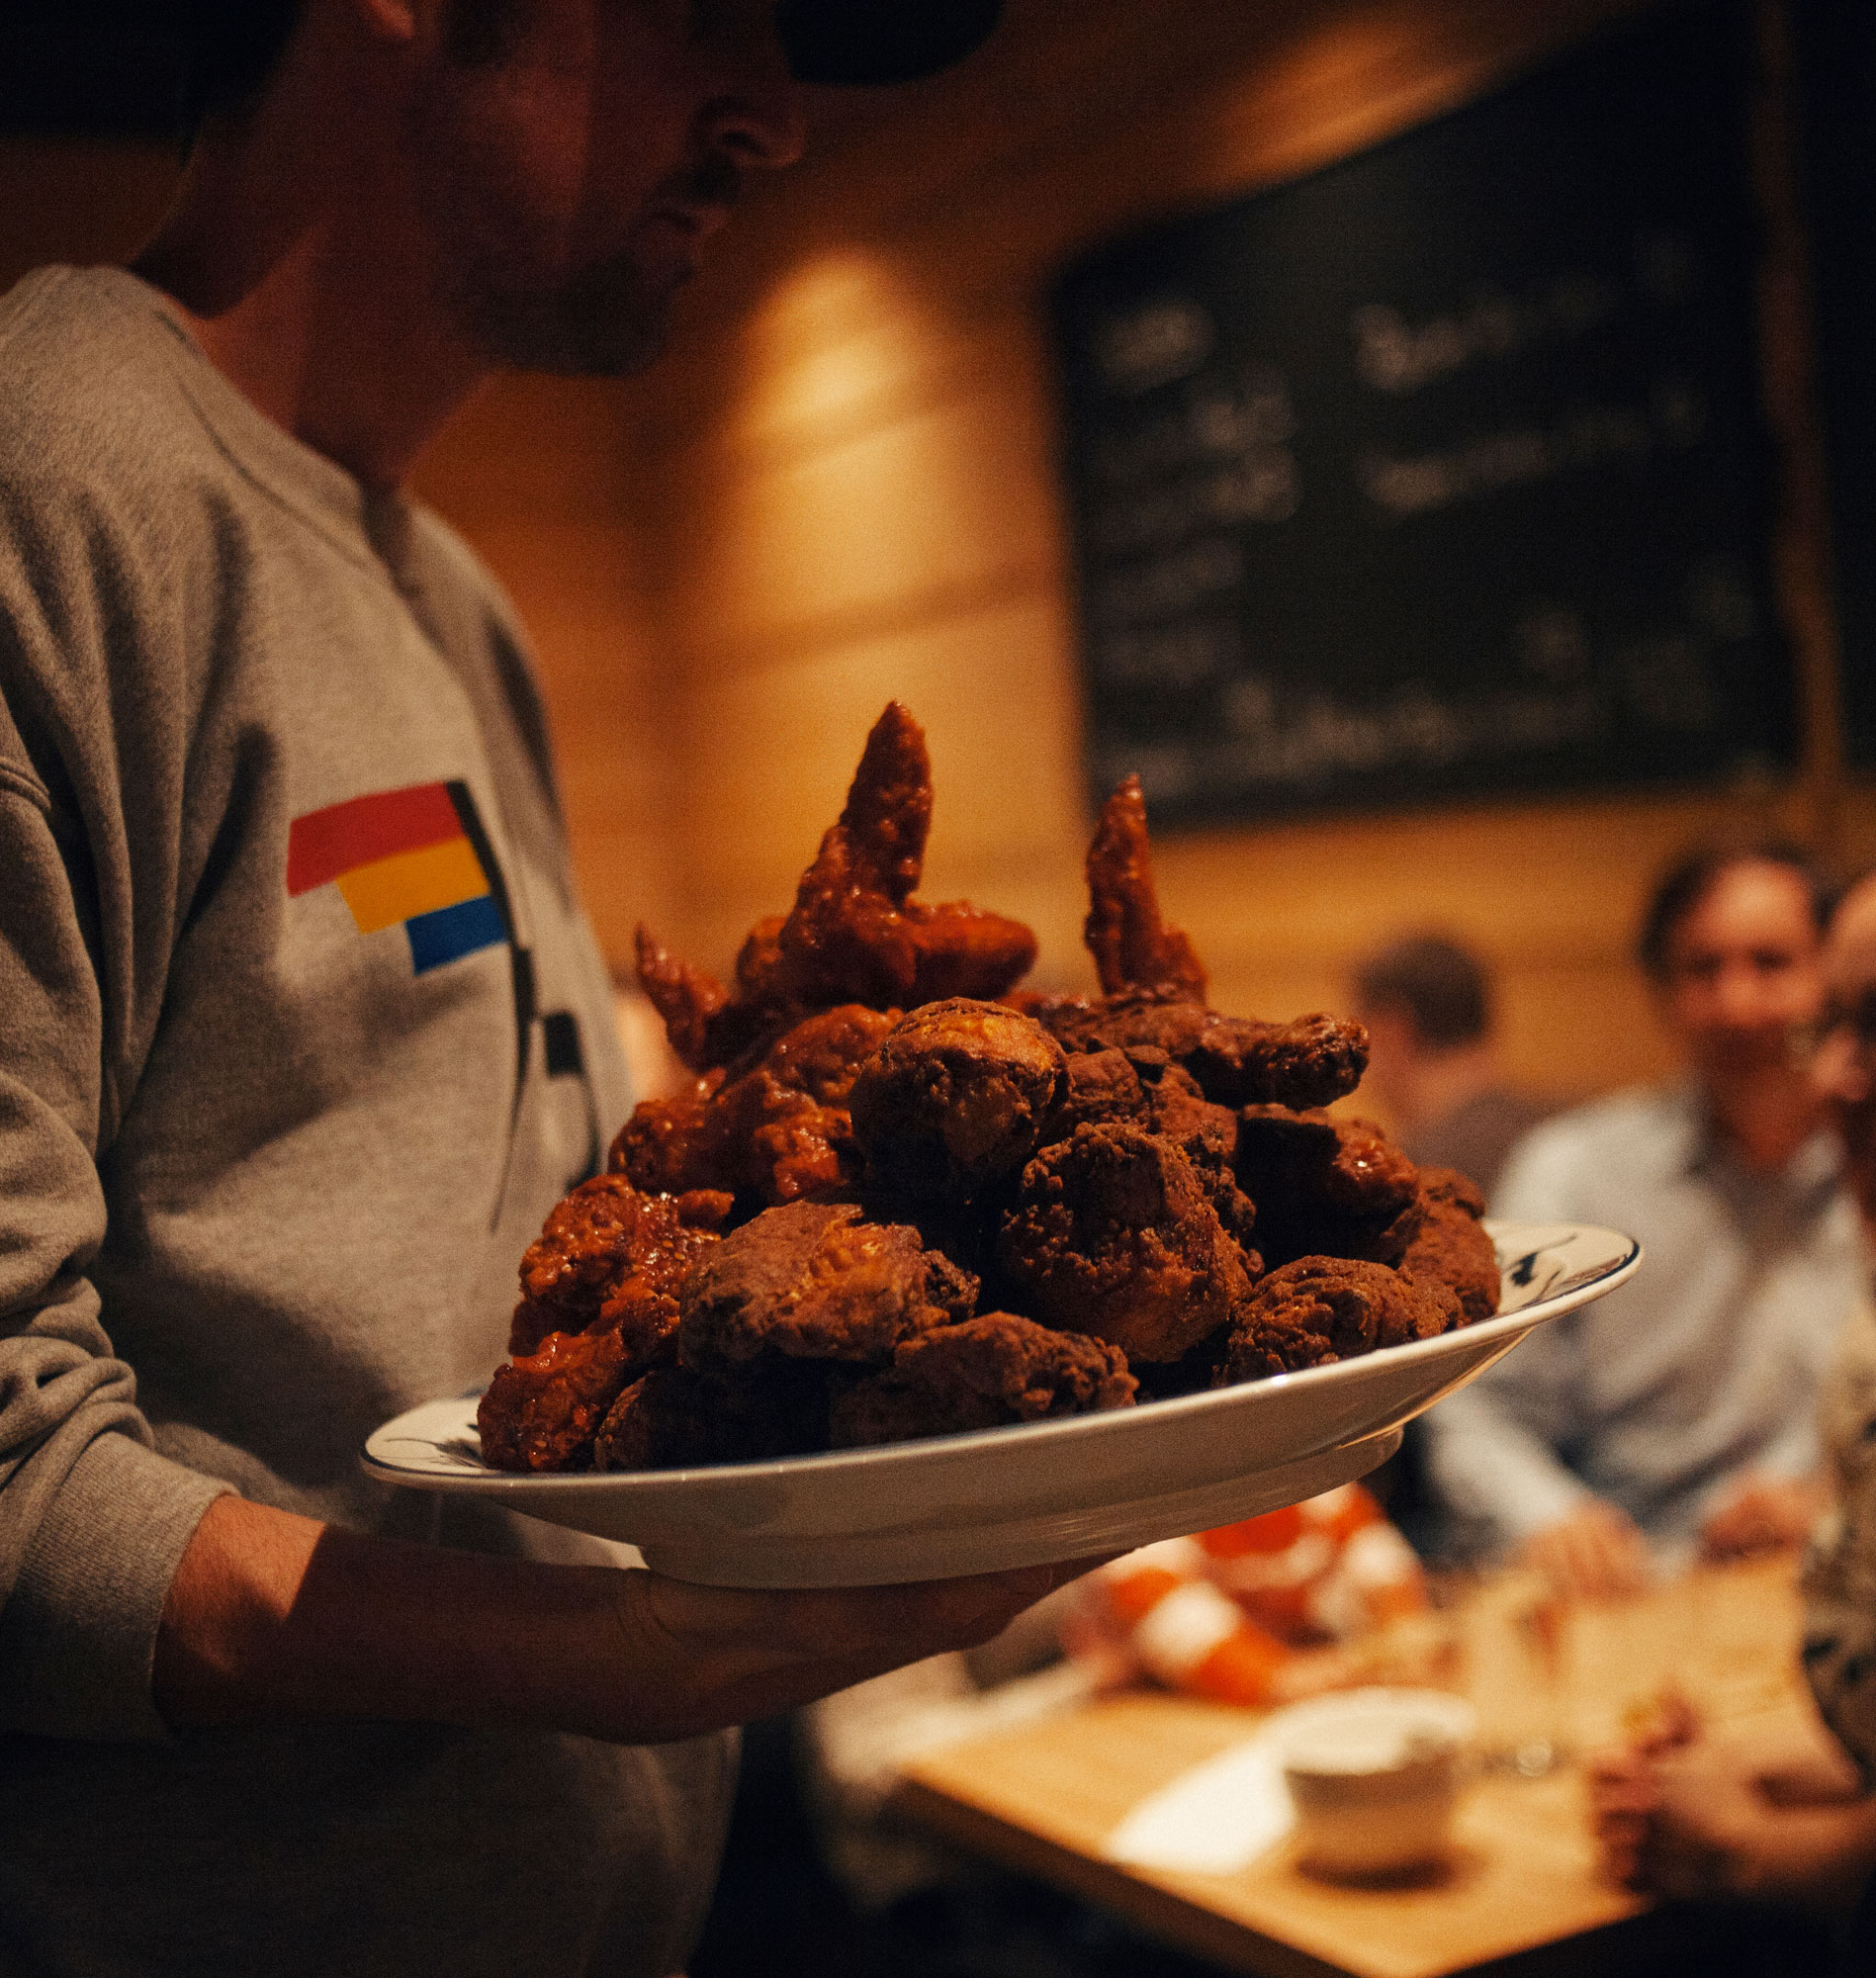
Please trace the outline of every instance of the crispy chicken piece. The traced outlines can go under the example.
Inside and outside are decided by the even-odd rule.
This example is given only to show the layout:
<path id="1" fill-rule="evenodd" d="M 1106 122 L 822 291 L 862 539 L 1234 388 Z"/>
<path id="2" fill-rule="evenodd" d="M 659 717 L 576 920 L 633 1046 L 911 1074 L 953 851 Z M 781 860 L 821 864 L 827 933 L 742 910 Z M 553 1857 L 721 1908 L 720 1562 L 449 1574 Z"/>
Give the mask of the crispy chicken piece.
<path id="1" fill-rule="evenodd" d="M 860 1160 L 852 1139 L 848 1098 L 857 1070 L 891 1029 L 896 1015 L 849 1003 L 803 1019 L 772 1040 L 759 1059 L 737 1075 L 718 1068 L 674 1098 L 641 1103 L 613 1142 L 608 1164 L 643 1188 L 726 1190 L 753 1207 L 844 1192 L 859 1177 Z"/>
<path id="2" fill-rule="evenodd" d="M 933 803 L 930 762 L 922 728 L 902 703 L 890 702 L 869 733 L 837 827 L 844 833 L 853 871 L 866 888 L 901 906 L 907 901 L 921 878 Z"/>
<path id="3" fill-rule="evenodd" d="M 1220 1386 L 1330 1364 L 1387 1345 L 1434 1337 L 1463 1322 L 1456 1298 L 1443 1286 L 1422 1286 L 1385 1266 L 1362 1260 L 1321 1256 L 1294 1260 L 1267 1275 L 1233 1316 L 1217 1381 Z"/>
<path id="4" fill-rule="evenodd" d="M 1368 1063 L 1367 1034 L 1361 1025 L 1319 1014 L 1282 1025 L 1222 1016 L 1200 1003 L 1147 991 L 1129 991 L 1096 1000 L 1034 1000 L 1030 1010 L 1071 1053 L 1111 1047 L 1148 1046 L 1160 1049 L 1194 1076 L 1207 1101 L 1228 1106 L 1275 1103 L 1297 1108 L 1324 1106 L 1354 1090 Z"/>
<path id="5" fill-rule="evenodd" d="M 593 1332 L 551 1331 L 533 1354 L 515 1358 L 497 1370 L 479 1404 L 477 1418 L 484 1461 L 498 1470 L 531 1472 L 562 1471 L 585 1465 L 595 1434 L 633 1367 L 629 1348 L 618 1330 Z"/>
<path id="6" fill-rule="evenodd" d="M 541 1236 L 524 1254 L 520 1270 L 521 1299 L 511 1325 L 509 1352 L 532 1355 L 550 1332 L 627 1328 L 631 1338 L 643 1337 L 643 1353 L 654 1352 L 658 1336 L 675 1327 L 675 1289 L 692 1263 L 715 1241 L 732 1206 L 729 1196 L 699 1191 L 678 1195 L 641 1192 L 617 1174 L 606 1174 L 578 1185 L 548 1215 Z"/>
<path id="7" fill-rule="evenodd" d="M 1299 1112 L 1280 1106 L 1245 1107 L 1239 1114 L 1235 1169 L 1239 1185 L 1257 1206 L 1259 1243 L 1267 1258 L 1281 1262 L 1317 1254 L 1358 1258 L 1391 1265 L 1399 1262 L 1420 1223 L 1417 1174 L 1408 1158 L 1369 1122 L 1336 1119 L 1318 1110 Z"/>
<path id="8" fill-rule="evenodd" d="M 1225 1321 L 1248 1291 L 1254 1266 L 1227 1233 L 1201 1178 L 1179 1147 L 1134 1125 L 1080 1125 L 1069 1140 L 1043 1150 L 1024 1171 L 1017 1205 L 1005 1217 L 999 1248 L 1001 1264 L 1040 1319 L 1063 1329 L 1089 1332 L 1121 1347 L 1130 1363 L 1175 1361 Z"/>
<path id="9" fill-rule="evenodd" d="M 525 1253 L 520 1273 L 523 1296 L 510 1324 L 511 1362 L 497 1371 L 477 1409 L 485 1460 L 501 1469 L 560 1470 L 582 1464 L 607 1407 L 625 1385 L 674 1358 L 678 1314 L 677 1288 L 696 1259 L 721 1239 L 716 1232 L 732 1207 L 727 1195 L 645 1195 L 614 1174 L 581 1183 L 549 1214 L 541 1236 Z"/>
<path id="10" fill-rule="evenodd" d="M 901 1019 L 859 1070 L 849 1096 L 853 1135 L 880 1185 L 912 1199 L 959 1199 L 1017 1172 L 1035 1151 L 1041 1123 L 1054 1109 L 1068 1078 L 1061 1048 L 1039 1025 L 993 1002 L 951 997 L 922 1006 Z"/>
<path id="11" fill-rule="evenodd" d="M 960 902 L 932 905 L 913 900 L 899 901 L 871 887 L 845 826 L 837 824 L 827 832 L 815 860 L 801 880 L 795 904 L 777 939 L 796 997 L 810 1005 L 846 997 L 879 1006 L 912 1006 L 945 997 L 1000 998 L 1034 963 L 1035 938 L 1027 927 Z"/>
<path id="12" fill-rule="evenodd" d="M 680 1367 L 658 1369 L 624 1389 L 613 1402 L 593 1441 L 593 1467 L 600 1471 L 655 1470 L 766 1460 L 825 1449 L 828 1442 L 829 1371 L 818 1363 L 792 1363 L 766 1370 L 761 1382 L 724 1384 Z"/>
<path id="13" fill-rule="evenodd" d="M 1041 1130 L 1042 1145 L 1068 1138 L 1078 1124 L 1148 1124 L 1149 1094 L 1127 1052 L 1110 1047 L 1065 1054 L 1065 1082 L 1052 1115 Z"/>
<path id="14" fill-rule="evenodd" d="M 680 1294 L 679 1361 L 692 1371 L 724 1379 L 747 1379 L 775 1358 L 885 1364 L 902 1338 L 972 1314 L 977 1282 L 937 1251 L 926 1250 L 916 1227 L 865 1222 L 855 1206 L 802 1202 L 765 1212 L 729 1235 L 686 1280 Z"/>
<path id="15" fill-rule="evenodd" d="M 1086 1335 L 1054 1329 L 1009 1312 L 996 1312 L 917 1335 L 897 1347 L 891 1369 L 863 1378 L 835 1397 L 830 1410 L 830 1441 L 834 1447 L 863 1446 L 1131 1405 L 1136 1387 L 1120 1349 Z"/>
<path id="16" fill-rule="evenodd" d="M 1085 861 L 1091 905 L 1084 926 L 1085 944 L 1094 957 L 1103 993 L 1112 996 L 1129 989 L 1161 990 L 1198 1003 L 1205 1002 L 1206 976 L 1186 934 L 1162 922 L 1152 874 L 1143 795 L 1138 775 L 1129 775 L 1115 791 L 1102 810 Z"/>
<path id="17" fill-rule="evenodd" d="M 1419 1282 L 1442 1282 L 1454 1292 L 1469 1323 L 1495 1315 L 1501 1293 L 1501 1275 L 1493 1242 L 1477 1220 L 1484 1211 L 1484 1198 L 1471 1179 L 1455 1169 L 1430 1167 L 1419 1170 L 1421 1221 L 1402 1258 L 1401 1268 Z"/>

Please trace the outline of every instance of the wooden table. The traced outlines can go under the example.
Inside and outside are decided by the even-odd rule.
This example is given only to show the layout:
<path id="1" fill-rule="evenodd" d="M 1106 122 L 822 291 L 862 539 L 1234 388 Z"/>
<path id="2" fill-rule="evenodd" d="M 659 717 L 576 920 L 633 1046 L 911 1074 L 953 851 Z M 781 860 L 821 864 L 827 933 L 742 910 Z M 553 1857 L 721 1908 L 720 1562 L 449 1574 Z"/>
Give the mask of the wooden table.
<path id="1" fill-rule="evenodd" d="M 1127 1693 L 991 1738 L 928 1753 L 907 1765 L 898 1804 L 917 1823 L 971 1850 L 1067 1888 L 1230 1970 L 1264 1974 L 1348 1973 L 1360 1978 L 1428 1978 L 1513 1957 L 1536 1970 L 1552 1963 L 1540 1948 L 1569 1943 L 1570 1971 L 1609 1965 L 1620 1942 L 1651 1931 L 1644 1902 L 1602 1879 L 1587 1820 L 1583 1772 L 1572 1762 L 1537 1780 L 1490 1772 L 1467 1789 L 1450 1866 L 1412 1885 L 1352 1887 L 1305 1875 L 1283 1844 L 1237 1875 L 1177 1874 L 1125 1867 L 1104 1857 L 1105 1839 L 1136 1802 L 1249 1734 L 1256 1714 L 1161 1694 Z M 1555 1687 L 1547 1699 L 1533 1660 L 1543 1634 L 1530 1626 L 1536 1589 L 1528 1579 L 1485 1580 L 1452 1614 L 1461 1676 L 1479 1713 L 1481 1742 L 1488 1750 L 1551 1730 L 1579 1752 L 1616 1738 L 1627 1716 L 1675 1684 L 1717 1722 L 1734 1725 L 1807 1710 L 1797 1666 L 1798 1607 L 1789 1561 L 1698 1573 L 1635 1602 L 1578 1608 L 1564 1617 Z"/>

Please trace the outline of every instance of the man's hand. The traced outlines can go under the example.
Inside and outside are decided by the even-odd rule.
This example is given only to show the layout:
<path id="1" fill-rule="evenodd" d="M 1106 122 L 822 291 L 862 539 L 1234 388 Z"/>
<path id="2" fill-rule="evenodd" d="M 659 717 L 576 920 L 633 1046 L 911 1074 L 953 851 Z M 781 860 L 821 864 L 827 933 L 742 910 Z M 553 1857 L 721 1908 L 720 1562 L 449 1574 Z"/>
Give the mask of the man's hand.
<path id="1" fill-rule="evenodd" d="M 591 1727 L 596 1735 L 634 1743 L 660 1742 L 778 1714 L 894 1668 L 942 1652 L 979 1647 L 997 1637 L 1026 1607 L 1099 1562 L 1034 1568 L 972 1577 L 877 1587 L 774 1591 L 707 1587 L 639 1570 L 615 1574 L 617 1721 Z"/>
<path id="2" fill-rule="evenodd" d="M 1833 1906 L 1851 1901 L 1876 1861 L 1876 1799 L 1855 1795 L 1852 1771 L 1842 1759 L 1821 1759 L 1817 1735 L 1790 1734 L 1780 1749 L 1713 1735 L 1653 1752 L 1635 1749 L 1603 1754 L 1590 1765 L 1591 1812 L 1608 1870 L 1629 1887 L 1678 1899 L 1739 1899 Z"/>
<path id="3" fill-rule="evenodd" d="M 1640 1592 L 1650 1583 L 1652 1569 L 1646 1543 L 1637 1527 L 1618 1507 L 1602 1499 L 1590 1499 L 1564 1518 L 1530 1536 L 1516 1554 L 1516 1563 L 1544 1573 L 1563 1595 L 1578 1598 L 1609 1598 Z"/>
<path id="4" fill-rule="evenodd" d="M 1709 1514 L 1699 1534 L 1703 1557 L 1713 1562 L 1795 1548 L 1803 1543 L 1829 1500 L 1825 1485 L 1816 1479 L 1791 1479 L 1765 1475 L 1749 1475 L 1740 1480 Z"/>
<path id="5" fill-rule="evenodd" d="M 306 1715 L 468 1724 L 523 1724 L 626 1743 L 658 1743 L 774 1714 L 915 1660 L 989 1642 L 1023 1609 L 1099 1561 L 889 1587 L 757 1592 L 695 1585 L 639 1570 L 554 1566 L 365 1537 L 227 1495 L 211 1504 L 171 1585 L 157 1643 L 152 1688 L 158 1709 L 175 1729 Z"/>

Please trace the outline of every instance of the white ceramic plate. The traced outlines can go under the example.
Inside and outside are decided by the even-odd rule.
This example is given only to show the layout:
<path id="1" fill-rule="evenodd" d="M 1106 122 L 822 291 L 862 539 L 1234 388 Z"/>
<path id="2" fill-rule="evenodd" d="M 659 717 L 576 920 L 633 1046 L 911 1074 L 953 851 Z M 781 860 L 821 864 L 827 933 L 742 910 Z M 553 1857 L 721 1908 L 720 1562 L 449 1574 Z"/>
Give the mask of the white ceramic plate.
<path id="1" fill-rule="evenodd" d="M 370 1475 L 390 1484 L 434 1491 L 474 1493 L 545 1520 L 638 1546 L 655 1569 L 696 1582 L 752 1586 L 858 1585 L 942 1577 L 1108 1553 L 1235 1521 L 1317 1493 L 1372 1470 L 1398 1446 L 1402 1425 L 1500 1358 L 1535 1326 L 1601 1296 L 1633 1275 L 1642 1253 L 1632 1237 L 1590 1225 L 1491 1223 L 1503 1277 L 1499 1315 L 1435 1340 L 1382 1350 L 1336 1365 L 1126 1409 L 855 1450 L 756 1463 L 649 1473 L 520 1475 L 491 1470 L 480 1461 L 475 1394 L 431 1402 L 397 1417 L 370 1436 L 361 1459 Z"/>

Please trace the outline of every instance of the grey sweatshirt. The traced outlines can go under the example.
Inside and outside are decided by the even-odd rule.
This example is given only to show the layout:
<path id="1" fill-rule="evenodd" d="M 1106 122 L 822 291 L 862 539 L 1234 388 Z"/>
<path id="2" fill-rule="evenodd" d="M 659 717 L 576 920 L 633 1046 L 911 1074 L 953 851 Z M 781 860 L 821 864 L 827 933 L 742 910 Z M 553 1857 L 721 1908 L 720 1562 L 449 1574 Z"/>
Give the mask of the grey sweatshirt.
<path id="1" fill-rule="evenodd" d="M 510 610 L 464 546 L 431 515 L 360 485 L 265 419 L 209 365 L 156 293 L 121 271 L 41 270 L 0 302 L 0 1972 L 645 1973 L 680 1966 L 714 1874 L 734 1760 L 729 1739 L 638 1752 L 557 1737 L 366 1724 L 170 1737 L 149 1701 L 152 1647 L 165 1588 L 205 1507 L 222 1489 L 372 1531 L 557 1557 L 581 1543 L 531 1523 L 367 1484 L 356 1465 L 363 1436 L 404 1406 L 482 1382 L 501 1357 L 517 1260 L 552 1202 L 590 1167 L 628 1105 L 606 979 L 574 896 L 541 711 Z"/>

